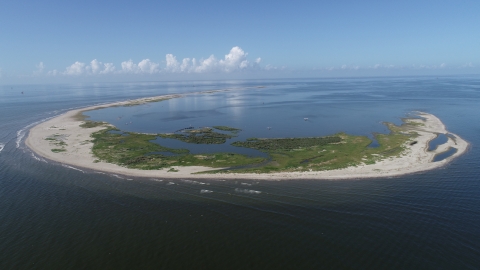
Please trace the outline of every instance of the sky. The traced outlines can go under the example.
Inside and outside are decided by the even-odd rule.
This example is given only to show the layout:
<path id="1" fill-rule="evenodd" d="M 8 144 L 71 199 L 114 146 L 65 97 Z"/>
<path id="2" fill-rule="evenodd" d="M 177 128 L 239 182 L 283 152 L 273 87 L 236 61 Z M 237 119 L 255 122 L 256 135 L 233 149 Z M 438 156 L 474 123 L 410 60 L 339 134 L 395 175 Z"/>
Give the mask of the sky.
<path id="1" fill-rule="evenodd" d="M 185 0 L 169 1 L 79 0 L 65 1 L 48 0 L 38 1 L 2 1 L 0 3 L 0 84 L 21 83 L 46 83 L 120 81 L 253 78 L 338 77 L 480 74 L 480 1 L 459 0 L 455 1 L 410 1 L 358 1 L 348 0 L 326 1 L 271 1 L 267 0 L 245 1 L 195 1 Z"/>

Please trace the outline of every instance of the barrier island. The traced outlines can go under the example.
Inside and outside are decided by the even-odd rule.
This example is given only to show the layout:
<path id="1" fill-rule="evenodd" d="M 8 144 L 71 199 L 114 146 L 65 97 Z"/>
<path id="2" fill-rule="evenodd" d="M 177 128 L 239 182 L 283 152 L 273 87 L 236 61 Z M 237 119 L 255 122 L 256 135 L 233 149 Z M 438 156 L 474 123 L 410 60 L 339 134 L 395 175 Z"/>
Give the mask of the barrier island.
<path id="1" fill-rule="evenodd" d="M 234 153 L 193 154 L 187 149 L 172 148 L 152 141 L 158 138 L 166 138 L 194 144 L 224 144 L 229 139 L 235 138 L 242 130 L 235 127 L 225 126 L 217 126 L 197 128 L 186 128 L 173 133 L 147 134 L 123 131 L 108 123 L 90 121 L 82 114 L 87 111 L 96 110 L 113 106 L 135 106 L 151 102 L 160 102 L 167 99 L 180 98 L 186 95 L 168 95 L 95 106 L 70 111 L 31 128 L 25 144 L 38 155 L 57 162 L 98 171 L 134 176 L 162 178 L 211 178 L 234 179 L 340 179 L 394 176 L 429 170 L 443 166 L 468 150 L 468 143 L 459 136 L 447 131 L 443 123 L 436 116 L 423 112 L 416 112 L 416 117 L 402 119 L 404 123 L 399 126 L 389 123 L 384 123 L 390 130 L 390 134 L 375 134 L 379 147 L 369 147 L 372 140 L 365 136 L 359 136 L 341 133 L 320 137 L 290 138 L 250 138 L 244 141 L 235 141 L 232 146 L 254 149 L 266 154 L 262 157 L 255 157 Z M 448 141 L 429 151 L 429 142 L 442 134 L 446 135 Z M 440 160 L 436 160 L 440 156 L 446 156 Z"/>

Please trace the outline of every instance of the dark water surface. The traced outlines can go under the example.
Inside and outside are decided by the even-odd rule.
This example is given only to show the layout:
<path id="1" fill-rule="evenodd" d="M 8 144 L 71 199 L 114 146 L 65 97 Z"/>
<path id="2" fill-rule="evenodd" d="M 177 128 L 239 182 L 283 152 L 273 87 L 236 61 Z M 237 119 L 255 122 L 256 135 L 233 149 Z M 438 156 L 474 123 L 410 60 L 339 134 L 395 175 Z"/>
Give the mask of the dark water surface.
<path id="1" fill-rule="evenodd" d="M 0 269 L 62 269 L 83 268 L 106 269 L 181 269 L 210 268 L 233 269 L 309 269 L 330 268 L 353 269 L 478 269 L 480 265 L 480 153 L 477 146 L 480 142 L 480 125 L 478 105 L 480 101 L 480 77 L 420 77 L 416 78 L 389 78 L 259 81 L 219 81 L 209 82 L 0 86 L 0 238 Z M 29 128 L 39 122 L 71 109 L 96 104 L 170 93 L 183 93 L 206 90 L 260 86 L 265 87 L 177 99 L 144 106 L 124 108 L 103 115 L 124 131 L 169 132 L 191 125 L 200 126 L 226 125 L 245 129 L 238 136 L 282 137 L 314 134 L 327 135 L 342 131 L 369 136 L 374 132 L 388 132 L 381 121 L 398 123 L 412 111 L 418 110 L 436 114 L 450 131 L 461 136 L 472 144 L 469 151 L 444 168 L 423 173 L 394 178 L 326 181 L 321 180 L 269 181 L 178 180 L 137 178 L 98 173 L 65 166 L 34 156 L 23 144 Z M 123 113 L 122 122 L 114 123 L 119 113 Z"/>
<path id="2" fill-rule="evenodd" d="M 448 137 L 444 134 L 438 134 L 437 137 L 429 142 L 428 151 L 432 151 L 437 149 L 438 146 L 443 144 L 447 142 L 448 141 Z"/>

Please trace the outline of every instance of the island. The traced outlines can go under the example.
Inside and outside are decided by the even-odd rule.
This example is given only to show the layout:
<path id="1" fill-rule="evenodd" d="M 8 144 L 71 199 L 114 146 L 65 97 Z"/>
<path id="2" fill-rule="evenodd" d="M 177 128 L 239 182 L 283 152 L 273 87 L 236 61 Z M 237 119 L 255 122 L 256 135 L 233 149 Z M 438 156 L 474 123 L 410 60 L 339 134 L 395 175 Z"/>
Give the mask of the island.
<path id="1" fill-rule="evenodd" d="M 416 117 L 402 119 L 404 123 L 399 126 L 389 123 L 384 123 L 390 130 L 390 134 L 376 134 L 374 138 L 378 141 L 379 147 L 370 147 L 371 138 L 341 133 L 320 137 L 292 138 L 249 138 L 244 141 L 236 141 L 231 145 L 258 150 L 266 155 L 255 157 L 234 153 L 191 154 L 188 149 L 178 149 L 152 142 L 155 138 L 167 138 L 195 144 L 222 144 L 241 133 L 241 129 L 227 126 L 217 126 L 196 128 L 190 127 L 172 133 L 154 134 L 146 134 L 122 131 L 109 123 L 89 121 L 83 112 L 115 106 L 133 106 L 175 98 L 182 98 L 185 94 L 152 97 L 94 106 L 70 111 L 31 128 L 25 143 L 36 154 L 50 160 L 71 166 L 95 171 L 132 176 L 157 178 L 252 179 L 268 179 L 272 180 L 293 179 L 343 179 L 397 176 L 429 170 L 443 166 L 467 151 L 469 144 L 459 136 L 449 132 L 439 118 L 431 114 L 423 112 L 415 112 Z M 429 143 L 439 136 L 445 136 L 447 141 L 429 150 Z M 446 156 L 440 160 L 435 159 L 442 155 Z"/>

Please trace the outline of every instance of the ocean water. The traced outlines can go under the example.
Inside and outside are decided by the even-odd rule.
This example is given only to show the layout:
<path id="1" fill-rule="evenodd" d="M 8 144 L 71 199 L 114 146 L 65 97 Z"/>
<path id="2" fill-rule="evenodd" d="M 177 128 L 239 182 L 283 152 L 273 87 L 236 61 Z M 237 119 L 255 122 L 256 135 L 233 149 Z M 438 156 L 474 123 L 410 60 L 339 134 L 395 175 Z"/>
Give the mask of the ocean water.
<path id="1" fill-rule="evenodd" d="M 0 269 L 149 268 L 309 269 L 328 268 L 356 269 L 480 269 L 480 149 L 480 122 L 478 105 L 480 101 L 480 77 L 476 76 L 344 79 L 166 82 L 107 84 L 50 85 L 16 85 L 0 87 Z M 202 180 L 128 177 L 66 166 L 34 155 L 23 143 L 30 127 L 73 108 L 170 93 L 187 93 L 220 89 L 233 90 L 206 95 L 190 95 L 185 98 L 135 107 L 109 109 L 90 112 L 92 119 L 105 119 L 126 131 L 169 132 L 188 126 L 228 125 L 244 129 L 237 138 L 258 137 L 319 136 L 342 132 L 370 136 L 374 132 L 387 132 L 383 121 L 398 123 L 413 111 L 423 111 L 437 115 L 449 129 L 471 143 L 469 151 L 445 167 L 432 171 L 398 177 L 328 181 L 322 180 L 267 181 L 245 180 Z"/>

